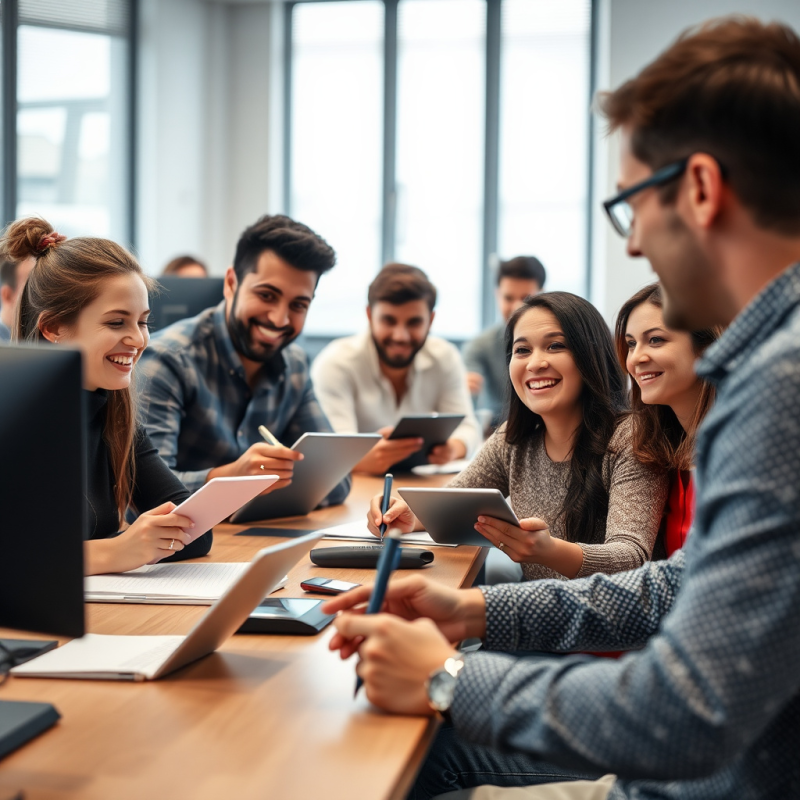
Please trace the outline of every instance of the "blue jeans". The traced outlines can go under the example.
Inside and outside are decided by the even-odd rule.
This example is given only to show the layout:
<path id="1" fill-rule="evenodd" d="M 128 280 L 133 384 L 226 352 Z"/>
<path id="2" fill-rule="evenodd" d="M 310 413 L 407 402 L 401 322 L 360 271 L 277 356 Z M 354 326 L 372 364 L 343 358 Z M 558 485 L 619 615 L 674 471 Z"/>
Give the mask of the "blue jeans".
<path id="1" fill-rule="evenodd" d="M 445 724 L 440 728 L 407 800 L 427 800 L 443 793 L 487 784 L 506 787 L 525 786 L 562 781 L 600 778 L 601 774 L 589 774 L 557 767 L 522 754 L 504 753 L 485 746 L 472 744 L 462 740 L 451 725 Z"/>

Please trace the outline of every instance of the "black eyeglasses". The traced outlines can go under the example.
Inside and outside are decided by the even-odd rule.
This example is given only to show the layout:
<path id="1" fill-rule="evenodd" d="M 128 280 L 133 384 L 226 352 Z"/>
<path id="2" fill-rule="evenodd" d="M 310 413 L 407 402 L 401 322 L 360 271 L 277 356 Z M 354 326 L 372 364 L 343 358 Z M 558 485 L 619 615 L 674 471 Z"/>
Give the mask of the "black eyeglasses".
<path id="1" fill-rule="evenodd" d="M 624 238 L 629 238 L 632 229 L 633 219 L 633 210 L 628 201 L 630 197 L 647 188 L 662 185 L 682 175 L 686 168 L 688 161 L 688 157 L 664 167 L 658 170 L 646 179 L 624 190 L 612 198 L 604 202 L 603 206 L 610 221 L 615 230 Z"/>

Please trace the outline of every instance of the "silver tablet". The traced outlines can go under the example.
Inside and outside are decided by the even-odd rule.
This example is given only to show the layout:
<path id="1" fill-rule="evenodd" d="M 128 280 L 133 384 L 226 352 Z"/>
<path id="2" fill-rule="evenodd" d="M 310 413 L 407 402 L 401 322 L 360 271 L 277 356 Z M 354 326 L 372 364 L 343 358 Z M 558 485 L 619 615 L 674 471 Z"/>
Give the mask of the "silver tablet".
<path id="1" fill-rule="evenodd" d="M 500 491 L 492 489 L 452 488 L 400 488 L 397 493 L 403 498 L 436 543 L 482 546 L 493 546 L 490 542 L 474 529 L 478 516 L 490 516 L 518 526 L 519 521 Z"/>
<path id="2" fill-rule="evenodd" d="M 291 448 L 304 454 L 304 460 L 294 463 L 292 483 L 287 487 L 257 497 L 231 516 L 231 523 L 241 523 L 280 517 L 305 515 L 314 509 L 371 449 L 382 438 L 377 434 L 305 433 Z"/>

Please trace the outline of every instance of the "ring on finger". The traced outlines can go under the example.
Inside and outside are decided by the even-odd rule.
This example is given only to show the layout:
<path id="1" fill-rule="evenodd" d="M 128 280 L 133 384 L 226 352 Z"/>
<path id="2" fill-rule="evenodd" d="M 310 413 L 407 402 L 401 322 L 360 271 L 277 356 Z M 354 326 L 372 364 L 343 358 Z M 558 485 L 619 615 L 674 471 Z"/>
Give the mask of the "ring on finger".
<path id="1" fill-rule="evenodd" d="M 504 550 L 506 546 L 504 542 L 500 542 L 498 545 L 498 549 L 502 551 L 503 550 Z"/>
<path id="2" fill-rule="evenodd" d="M 265 465 L 261 463 L 260 468 L 263 472 L 264 471 L 266 470 Z"/>
<path id="3" fill-rule="evenodd" d="M 174 546 L 174 544 L 175 540 L 173 538 L 170 543 L 170 545 L 168 549 L 173 550 Z"/>

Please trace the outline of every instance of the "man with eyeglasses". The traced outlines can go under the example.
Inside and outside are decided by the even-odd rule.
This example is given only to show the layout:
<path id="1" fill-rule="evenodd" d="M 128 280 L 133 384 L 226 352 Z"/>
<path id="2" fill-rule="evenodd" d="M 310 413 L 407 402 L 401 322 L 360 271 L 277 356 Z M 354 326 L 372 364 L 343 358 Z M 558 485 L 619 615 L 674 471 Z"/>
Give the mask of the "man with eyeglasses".
<path id="1" fill-rule="evenodd" d="M 713 22 L 682 37 L 636 77 L 602 99 L 603 111 L 623 141 L 618 195 L 604 205 L 615 229 L 627 238 L 629 255 L 647 257 L 663 284 L 665 322 L 688 331 L 722 324 L 728 329 L 700 360 L 696 371 L 718 386 L 717 402 L 704 421 L 696 442 L 697 502 L 694 525 L 684 551 L 631 572 L 565 582 L 545 581 L 456 591 L 416 576 L 393 581 L 381 615 L 339 615 L 331 646 L 345 656 L 359 651 L 359 670 L 372 703 L 399 714 L 442 712 L 453 724 L 443 727 L 410 796 L 421 799 L 455 789 L 447 798 L 553 798 L 665 800 L 715 800 L 800 797 L 800 159 L 800 38 L 788 27 L 739 17 Z M 364 586 L 327 603 L 326 612 L 340 611 L 363 602 L 371 590 Z M 542 652 L 633 650 L 617 660 L 582 655 L 542 656 Z M 473 636 L 484 638 L 484 650 L 462 654 L 451 643 Z"/>

